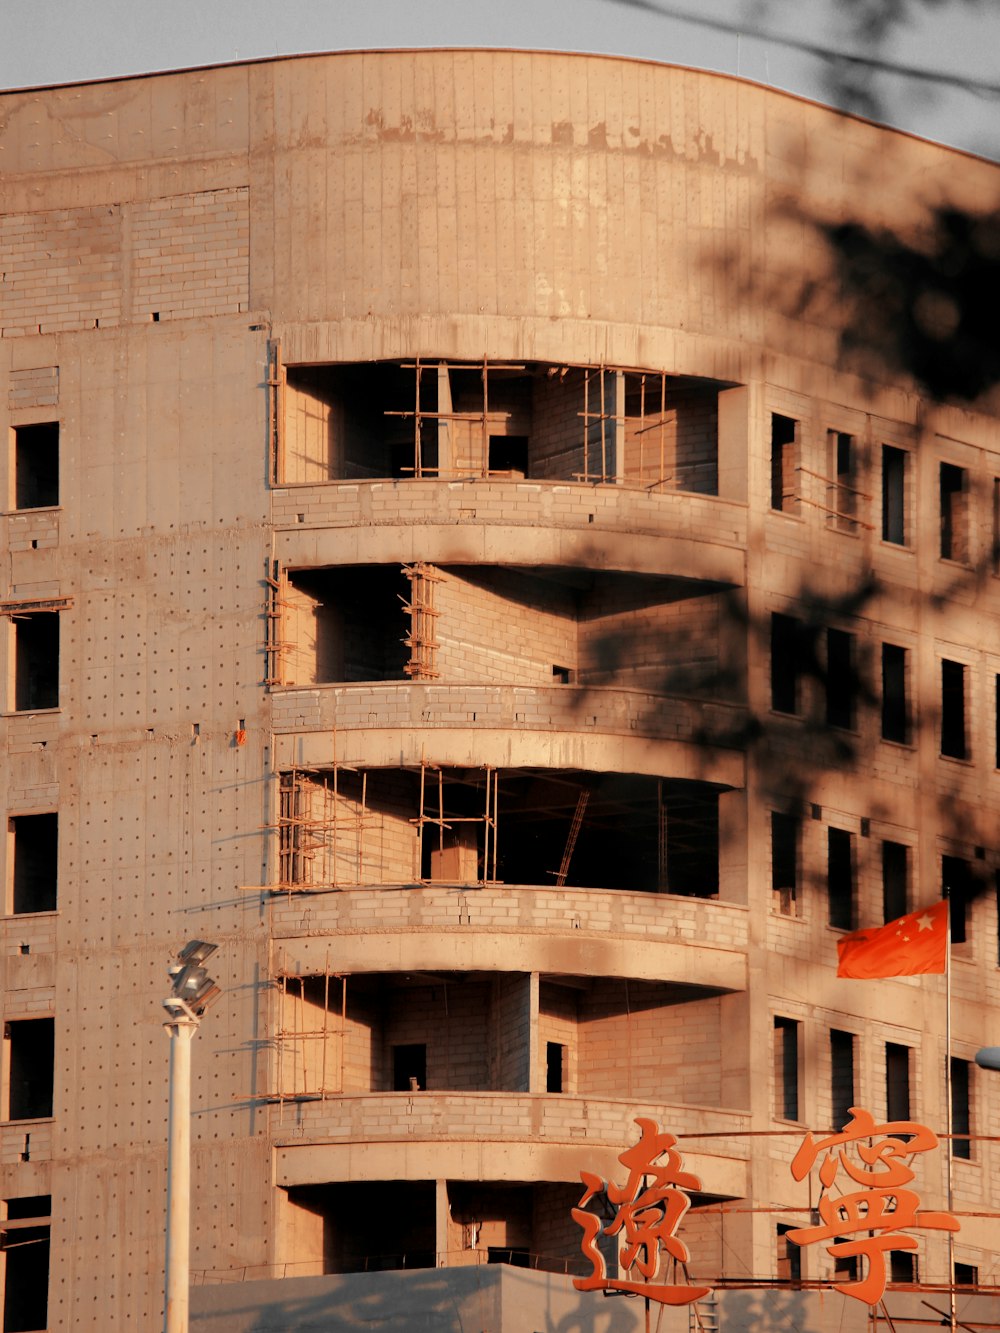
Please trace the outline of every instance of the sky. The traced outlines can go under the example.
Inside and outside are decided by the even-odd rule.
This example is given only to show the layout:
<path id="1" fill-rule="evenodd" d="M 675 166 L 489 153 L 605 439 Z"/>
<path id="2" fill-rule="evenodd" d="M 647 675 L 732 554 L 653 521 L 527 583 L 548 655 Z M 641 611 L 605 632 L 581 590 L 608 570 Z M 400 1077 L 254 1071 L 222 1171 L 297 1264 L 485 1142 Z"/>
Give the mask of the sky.
<path id="1" fill-rule="evenodd" d="M 1000 0 L 421 0 L 139 0 L 3 0 L 0 48 L 0 88 L 12 89 L 311 51 L 388 47 L 481 46 L 588 51 L 633 56 L 732 73 L 825 102 L 837 102 L 831 87 L 832 63 L 816 52 L 851 54 L 922 72 L 904 77 L 855 65 L 851 71 L 878 94 L 876 118 L 905 130 L 991 157 L 1000 157 Z M 859 38 L 849 20 L 856 7 L 899 7 L 905 15 L 881 44 Z"/>

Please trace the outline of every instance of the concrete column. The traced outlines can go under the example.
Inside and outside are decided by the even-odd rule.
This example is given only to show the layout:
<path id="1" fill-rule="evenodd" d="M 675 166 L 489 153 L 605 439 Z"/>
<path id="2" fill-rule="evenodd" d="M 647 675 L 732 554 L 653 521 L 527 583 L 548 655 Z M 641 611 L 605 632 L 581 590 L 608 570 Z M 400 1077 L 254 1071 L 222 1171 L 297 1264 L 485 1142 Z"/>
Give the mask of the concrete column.
<path id="1" fill-rule="evenodd" d="M 452 422 L 439 416 L 437 424 L 438 462 L 439 476 L 449 476 L 454 465 L 453 452 L 454 433 L 452 427 Z M 449 371 L 446 364 L 440 363 L 437 369 L 437 410 L 439 414 L 453 412 Z"/>
<path id="2" fill-rule="evenodd" d="M 435 1183 L 435 1235 L 436 1267 L 446 1267 L 448 1263 L 449 1224 L 450 1214 L 448 1196 L 448 1180 L 438 1179 Z"/>
<path id="3" fill-rule="evenodd" d="M 545 1093 L 545 1070 L 540 1049 L 539 1036 L 539 974 L 533 971 L 528 977 L 528 1040 L 529 1044 L 528 1091 L 533 1094 Z"/>

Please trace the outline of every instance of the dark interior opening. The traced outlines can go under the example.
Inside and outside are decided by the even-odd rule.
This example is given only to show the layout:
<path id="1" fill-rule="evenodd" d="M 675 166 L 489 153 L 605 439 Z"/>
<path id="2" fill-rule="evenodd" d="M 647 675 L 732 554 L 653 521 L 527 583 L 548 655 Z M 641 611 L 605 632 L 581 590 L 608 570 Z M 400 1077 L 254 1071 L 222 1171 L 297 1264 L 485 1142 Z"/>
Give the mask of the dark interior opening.
<path id="1" fill-rule="evenodd" d="M 15 505 L 18 510 L 56 506 L 59 502 L 59 422 L 45 422 L 15 427 Z"/>
<path id="2" fill-rule="evenodd" d="M 7 1024 L 9 1065 L 9 1095 L 8 1120 L 19 1120 L 51 1117 L 53 1109 L 54 1071 L 54 1019 L 50 1017 L 12 1021 Z"/>
<path id="3" fill-rule="evenodd" d="M 38 1226 L 17 1226 L 4 1230 L 2 1242 L 5 1263 L 3 1333 L 36 1333 L 48 1326 L 48 1288 L 50 1257 L 50 1225 L 46 1223 Z M 6 1200 L 7 1221 L 24 1221 L 51 1216 L 51 1196 L 31 1196 Z"/>
<path id="4" fill-rule="evenodd" d="M 546 1092 L 551 1093 L 562 1093 L 564 1089 L 564 1070 L 566 1051 L 564 1044 L 548 1041 L 546 1045 Z"/>
<path id="5" fill-rule="evenodd" d="M 15 640 L 15 709 L 20 712 L 59 707 L 59 614 L 54 612 L 39 612 L 15 616 L 13 620 Z"/>
<path id="6" fill-rule="evenodd" d="M 9 829 L 13 836 L 13 882 L 12 909 L 15 914 L 54 911 L 57 905 L 58 814 L 52 813 L 14 816 L 9 819 Z"/>
<path id="7" fill-rule="evenodd" d="M 882 539 L 887 542 L 902 545 L 906 542 L 905 504 L 905 480 L 906 452 L 888 445 L 882 447 Z"/>
<path id="8" fill-rule="evenodd" d="M 393 1091 L 418 1091 L 427 1089 L 427 1048 L 425 1043 L 413 1043 L 392 1046 L 393 1074 Z"/>

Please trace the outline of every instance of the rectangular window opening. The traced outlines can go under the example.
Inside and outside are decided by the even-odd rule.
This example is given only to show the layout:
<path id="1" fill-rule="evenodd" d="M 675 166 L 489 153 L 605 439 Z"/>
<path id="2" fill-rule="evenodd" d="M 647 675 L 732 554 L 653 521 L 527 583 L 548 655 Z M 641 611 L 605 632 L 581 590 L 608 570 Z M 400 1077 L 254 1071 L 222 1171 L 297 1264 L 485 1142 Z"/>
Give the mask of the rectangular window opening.
<path id="1" fill-rule="evenodd" d="M 974 1265 L 956 1261 L 954 1265 L 954 1278 L 956 1286 L 970 1287 L 974 1288 L 979 1286 L 979 1267 Z"/>
<path id="2" fill-rule="evenodd" d="M 964 760 L 969 758 L 966 715 L 966 668 L 964 664 L 942 658 L 941 667 L 941 728 L 940 751 L 943 756 Z"/>
<path id="3" fill-rule="evenodd" d="M 836 929 L 851 930 L 855 928 L 855 863 L 853 837 L 848 831 L 829 826 L 827 855 L 828 865 L 827 883 L 828 893 L 828 924 Z"/>
<path id="4" fill-rule="evenodd" d="M 14 706 L 16 711 L 29 711 L 56 708 L 59 703 L 59 615 L 55 612 L 39 612 L 14 616 L 11 621 L 14 639 Z"/>
<path id="5" fill-rule="evenodd" d="M 771 509 L 787 513 L 795 512 L 798 488 L 798 421 L 777 413 L 771 413 Z"/>
<path id="6" fill-rule="evenodd" d="M 887 1121 L 902 1121 L 910 1119 L 911 1112 L 910 1089 L 910 1048 L 894 1043 L 886 1043 L 885 1056 Z"/>
<path id="7" fill-rule="evenodd" d="M 834 511 L 830 516 L 831 525 L 843 532 L 854 532 L 857 526 L 855 521 L 858 495 L 856 476 L 856 453 L 854 437 L 847 433 L 828 429 L 827 433 L 830 476 L 834 479 L 829 507 Z"/>
<path id="8" fill-rule="evenodd" d="M 427 1046 L 421 1043 L 396 1045 L 392 1046 L 393 1074 L 393 1091 L 421 1091 L 427 1088 L 426 1071 Z"/>
<path id="9" fill-rule="evenodd" d="M 884 740 L 907 745 L 910 739 L 907 694 L 907 649 L 896 645 L 883 642 L 881 649 L 882 687 L 881 706 L 881 735 Z"/>
<path id="10" fill-rule="evenodd" d="M 794 715 L 799 712 L 799 690 L 802 631 L 801 623 L 796 618 L 773 612 L 770 619 L 770 674 L 771 706 L 773 710 Z"/>
<path id="11" fill-rule="evenodd" d="M 800 1283 L 802 1277 L 801 1246 L 787 1238 L 787 1233 L 795 1228 L 790 1224 L 780 1224 L 776 1225 L 777 1253 L 777 1281 L 792 1284 Z"/>
<path id="12" fill-rule="evenodd" d="M 911 1284 L 917 1282 L 917 1262 L 915 1254 L 910 1251 L 894 1251 L 890 1251 L 889 1277 L 891 1282 Z"/>
<path id="13" fill-rule="evenodd" d="M 942 559 L 967 562 L 969 558 L 969 523 L 968 482 L 966 469 L 947 463 L 941 463 L 939 476 L 940 496 L 940 554 Z"/>
<path id="14" fill-rule="evenodd" d="M 971 1160 L 973 1155 L 971 1137 L 972 1130 L 971 1103 L 972 1080 L 970 1062 L 952 1056 L 950 1060 L 952 1128 L 952 1155 L 954 1159 Z"/>
<path id="15" fill-rule="evenodd" d="M 830 1029 L 831 1097 L 832 1130 L 839 1131 L 847 1125 L 851 1118 L 851 1110 L 856 1101 L 855 1078 L 855 1035 L 849 1032 Z"/>
<path id="16" fill-rule="evenodd" d="M 906 476 L 907 456 L 906 451 L 885 444 L 882 449 L 882 541 L 898 545 L 906 545 L 908 536 L 906 518 Z"/>
<path id="17" fill-rule="evenodd" d="M 855 660 L 854 635 L 831 627 L 827 632 L 826 691 L 826 719 L 829 726 L 844 729 L 853 729 L 855 721 L 856 671 Z"/>
<path id="18" fill-rule="evenodd" d="M 528 475 L 529 438 L 525 435 L 490 435 L 488 441 L 488 470 L 491 475 L 507 476 L 513 479 L 523 479 Z"/>
<path id="19" fill-rule="evenodd" d="M 3 1314 L 2 1333 L 33 1333 L 48 1326 L 48 1286 L 49 1278 L 51 1197 L 46 1195 L 6 1199 L 2 1246 L 4 1253 Z"/>
<path id="20" fill-rule="evenodd" d="M 883 919 L 885 924 L 906 914 L 909 900 L 908 888 L 909 858 L 909 850 L 907 846 L 893 841 L 885 840 L 882 844 L 882 869 Z"/>
<path id="21" fill-rule="evenodd" d="M 550 1041 L 546 1043 L 546 1092 L 551 1093 L 561 1093 L 565 1091 L 566 1045 Z"/>
<path id="22" fill-rule="evenodd" d="M 8 821 L 9 840 L 11 847 L 11 912 L 18 914 L 55 911 L 57 902 L 58 815 L 53 813 L 13 816 Z"/>
<path id="23" fill-rule="evenodd" d="M 774 1068 L 777 1118 L 797 1122 L 799 1118 L 799 1061 L 798 1057 L 799 1023 L 795 1020 L 782 1017 L 774 1017 Z"/>
<path id="24" fill-rule="evenodd" d="M 797 915 L 799 820 L 793 816 L 772 811 L 771 819 L 772 849 L 772 903 L 774 910 L 784 915 Z"/>
<path id="25" fill-rule="evenodd" d="M 51 507 L 59 505 L 59 422 L 45 422 L 14 427 L 14 474 L 15 508 L 19 510 Z"/>
<path id="26" fill-rule="evenodd" d="M 53 1110 L 54 1076 L 54 1018 L 44 1018 L 10 1021 L 5 1026 L 5 1040 L 7 1063 L 7 1103 L 5 1119 L 12 1121 L 52 1117 Z"/>
<path id="27" fill-rule="evenodd" d="M 969 909 L 973 893 L 973 880 L 971 863 L 963 858 L 943 854 L 941 861 L 942 896 L 948 898 L 951 941 L 952 945 L 966 943 L 968 939 L 968 927 Z"/>

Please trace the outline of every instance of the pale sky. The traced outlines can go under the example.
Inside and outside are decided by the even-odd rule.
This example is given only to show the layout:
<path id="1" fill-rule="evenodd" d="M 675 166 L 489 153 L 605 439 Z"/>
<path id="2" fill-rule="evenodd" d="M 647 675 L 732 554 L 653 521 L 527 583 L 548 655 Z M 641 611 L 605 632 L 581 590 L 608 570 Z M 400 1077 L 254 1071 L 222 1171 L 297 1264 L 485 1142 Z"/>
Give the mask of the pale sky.
<path id="1" fill-rule="evenodd" d="M 894 66 L 909 66 L 943 78 L 877 77 L 882 119 L 903 129 L 993 157 L 1000 156 L 1000 0 L 905 0 L 910 16 L 881 49 L 860 45 L 846 27 L 847 0 L 543 0 L 237 0 L 4 0 L 0 27 L 0 88 L 20 88 L 308 51 L 419 46 L 486 46 L 591 51 L 634 56 L 733 73 L 823 101 L 831 100 L 826 62 L 800 46 L 873 56 Z"/>

